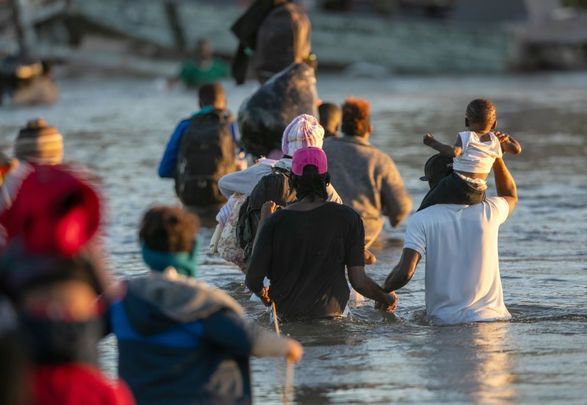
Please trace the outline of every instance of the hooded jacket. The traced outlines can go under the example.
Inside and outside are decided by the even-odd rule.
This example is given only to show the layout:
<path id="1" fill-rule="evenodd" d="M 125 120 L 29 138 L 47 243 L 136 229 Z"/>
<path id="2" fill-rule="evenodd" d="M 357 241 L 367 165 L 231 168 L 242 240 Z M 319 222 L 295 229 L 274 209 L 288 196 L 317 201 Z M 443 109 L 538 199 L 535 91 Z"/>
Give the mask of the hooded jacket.
<path id="1" fill-rule="evenodd" d="M 242 308 L 228 295 L 201 282 L 179 275 L 152 272 L 145 276 L 129 280 L 125 297 L 113 305 L 111 312 L 112 328 L 118 340 L 119 354 L 119 375 L 127 382 L 136 398 L 138 404 L 162 404 L 251 403 L 249 356 L 285 356 L 288 350 L 287 340 L 244 320 Z"/>

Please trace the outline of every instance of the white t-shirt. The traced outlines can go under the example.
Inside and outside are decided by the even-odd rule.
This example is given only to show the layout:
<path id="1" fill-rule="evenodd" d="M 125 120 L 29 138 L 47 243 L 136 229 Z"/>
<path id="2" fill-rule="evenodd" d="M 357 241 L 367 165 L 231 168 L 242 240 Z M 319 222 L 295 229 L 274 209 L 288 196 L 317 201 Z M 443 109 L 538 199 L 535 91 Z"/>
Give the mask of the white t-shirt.
<path id="1" fill-rule="evenodd" d="M 502 158 L 503 154 L 500 142 L 496 135 L 491 132 L 489 133 L 490 141 L 482 142 L 479 135 L 472 131 L 459 132 L 462 146 L 462 152 L 460 156 L 453 159 L 453 169 L 457 171 L 473 173 L 482 173 L 486 174 L 490 173 L 494 162 L 496 158 Z"/>
<path id="2" fill-rule="evenodd" d="M 407 227 L 404 247 L 412 249 L 426 256 L 425 293 L 427 315 L 433 324 L 451 324 L 511 319 L 511 316 L 504 304 L 499 268 L 498 245 L 498 236 L 499 226 L 508 218 L 509 208 L 507 201 L 500 197 L 492 197 L 479 204 L 472 205 L 440 204 L 432 206 L 418 212 L 411 217 Z"/>

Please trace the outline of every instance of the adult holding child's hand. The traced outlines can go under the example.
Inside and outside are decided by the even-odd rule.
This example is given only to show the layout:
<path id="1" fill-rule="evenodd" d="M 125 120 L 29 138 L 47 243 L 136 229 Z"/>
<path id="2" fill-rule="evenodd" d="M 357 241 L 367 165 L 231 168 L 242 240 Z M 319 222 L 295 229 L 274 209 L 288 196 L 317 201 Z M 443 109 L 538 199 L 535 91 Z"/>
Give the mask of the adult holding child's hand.
<path id="1" fill-rule="evenodd" d="M 384 304 L 378 301 L 374 304 L 375 309 L 382 310 L 389 314 L 393 313 L 397 307 L 398 301 L 399 300 L 397 294 L 393 291 L 391 291 L 387 294 L 385 299 L 386 303 Z"/>
<path id="2" fill-rule="evenodd" d="M 310 147 L 296 150 L 292 160 L 292 184 L 297 196 L 295 202 L 275 213 L 277 207 L 272 201 L 263 204 L 261 215 L 266 218 L 258 233 L 246 278 L 246 286 L 268 303 L 267 294 L 275 305 L 274 312 L 283 320 L 339 317 L 345 315 L 350 293 L 345 270 L 351 285 L 357 292 L 380 303 L 384 308 L 394 311 L 396 298 L 382 290 L 365 272 L 364 265 L 376 261 L 372 253 L 365 249 L 365 235 L 363 223 L 359 214 L 350 207 L 329 202 L 327 188 L 330 182 L 326 155 L 320 148 Z M 266 276 L 271 282 L 268 293 L 264 289 L 263 281 Z"/>

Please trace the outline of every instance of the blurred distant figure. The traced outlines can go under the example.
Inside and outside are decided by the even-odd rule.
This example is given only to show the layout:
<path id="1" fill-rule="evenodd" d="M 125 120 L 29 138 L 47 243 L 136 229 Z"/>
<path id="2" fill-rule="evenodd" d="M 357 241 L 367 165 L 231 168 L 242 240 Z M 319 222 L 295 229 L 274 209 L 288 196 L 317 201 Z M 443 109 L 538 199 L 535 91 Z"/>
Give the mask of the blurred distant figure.
<path id="1" fill-rule="evenodd" d="M 201 109 L 190 118 L 180 121 L 169 140 L 159 166 L 158 173 L 161 178 L 174 178 L 176 194 L 184 205 L 203 214 L 217 210 L 226 200 L 218 190 L 218 180 L 223 176 L 236 170 L 236 161 L 235 146 L 236 130 L 233 116 L 226 108 L 226 99 L 223 87 L 218 83 L 202 85 L 199 90 L 199 104 Z"/>
<path id="2" fill-rule="evenodd" d="M 21 106 L 47 105 L 56 103 L 59 97 L 59 88 L 53 77 L 53 69 L 51 63 L 43 61 L 42 64 L 42 74 L 32 79 L 28 85 L 18 90 L 14 93 L 12 101 L 14 105 Z"/>
<path id="3" fill-rule="evenodd" d="M 352 10 L 353 6 L 353 0 L 324 0 L 320 3 L 320 7 L 324 10 L 333 11 L 348 11 Z"/>
<path id="4" fill-rule="evenodd" d="M 269 78 L 293 63 L 299 63 L 309 58 L 311 53 L 311 24 L 309 18 L 300 6 L 287 0 L 256 0 L 236 22 L 231 29 L 239 40 L 239 47 L 235 56 L 232 68 L 232 73 L 238 85 L 245 82 L 249 57 L 254 51 L 254 68 L 257 79 L 263 85 Z"/>
<path id="5" fill-rule="evenodd" d="M 0 151 L 0 187 L 1 187 L 4 181 L 4 177 L 13 169 L 16 167 L 17 163 L 18 162 L 14 159 L 10 158 Z"/>
<path id="6" fill-rule="evenodd" d="M 10 159 L 0 151 L 0 203 L 3 201 L 9 201 L 10 199 L 5 187 L 3 187 L 4 179 L 7 174 L 17 166 L 17 162 L 16 159 Z M 0 227 L 0 253 L 4 247 L 6 236 L 5 231 L 1 225 Z M 0 403 L 4 403 L 1 400 Z"/>
<path id="7" fill-rule="evenodd" d="M 113 305 L 111 312 L 113 330 L 118 340 L 119 354 L 119 375 L 128 382 L 139 404 L 252 404 L 250 374 L 250 355 L 284 357 L 296 362 L 302 357 L 303 350 L 300 344 L 291 339 L 278 336 L 245 319 L 243 308 L 226 293 L 195 280 L 198 260 L 198 218 L 180 208 L 160 206 L 149 209 L 144 216 L 139 234 L 143 259 L 150 270 L 147 274 L 129 279 L 126 283 L 125 296 Z"/>
<path id="8" fill-rule="evenodd" d="M 325 131 L 324 138 L 333 137 L 337 137 L 339 132 L 342 119 L 342 114 L 341 110 L 339 106 L 332 103 L 324 102 L 318 107 L 320 126 L 321 124 Z"/>
<path id="9" fill-rule="evenodd" d="M 220 59 L 214 57 L 213 48 L 211 42 L 207 39 L 200 39 L 197 43 L 194 58 L 183 62 L 179 74 L 168 81 L 169 86 L 173 86 L 180 80 L 186 87 L 198 87 L 205 84 L 216 82 L 229 76 L 230 72 L 229 67 L 225 62 Z"/>
<path id="10" fill-rule="evenodd" d="M 11 163 L 12 169 L 4 175 L 3 183 L 0 186 L 0 213 L 11 205 L 24 179 L 39 165 L 53 165 L 60 164 L 63 159 L 63 137 L 56 128 L 51 126 L 43 118 L 39 118 L 27 122 L 26 126 L 20 130 L 14 145 L 14 155 L 17 161 Z"/>
<path id="11" fill-rule="evenodd" d="M 309 57 L 311 52 L 311 26 L 309 18 L 299 5 L 285 0 L 273 0 L 274 8 L 261 25 L 257 34 L 257 43 L 255 57 L 255 71 L 259 82 L 263 83 L 274 75 L 293 63 L 299 63 Z"/>
<path id="12" fill-rule="evenodd" d="M 9 57 L 0 61 L 0 106 L 3 103 L 5 96 L 16 106 L 26 106 L 52 104 L 58 100 L 59 93 L 59 89 L 53 77 L 52 63 L 45 61 L 26 61 L 16 57 Z"/>
<path id="13" fill-rule="evenodd" d="M 0 357 L 2 360 L 0 363 L 0 396 L 0 404 L 21 405 L 26 405 L 30 404 L 30 385 L 27 380 L 27 376 L 28 361 L 22 340 L 17 328 L 17 320 L 12 306 L 6 298 L 0 294 Z"/>
<path id="14" fill-rule="evenodd" d="M 365 229 L 365 243 L 367 247 L 376 240 L 384 225 L 383 215 L 389 218 L 390 224 L 395 228 L 410 213 L 412 206 L 412 200 L 404 185 L 400 174 L 390 156 L 371 145 L 369 139 L 373 129 L 371 124 L 369 103 L 362 99 L 348 98 L 342 106 L 342 138 L 331 137 L 324 142 L 323 148 L 329 158 L 332 181 L 340 195 L 345 205 L 349 205 L 361 215 Z"/>
<path id="15" fill-rule="evenodd" d="M 7 230 L 9 243 L 0 260 L 0 292 L 10 297 L 17 313 L 25 344 L 31 356 L 32 364 L 30 372 L 32 404 L 46 405 L 77 404 L 104 404 L 129 405 L 135 403 L 129 390 L 123 383 L 109 380 L 99 369 L 97 343 L 104 333 L 102 317 L 112 284 L 99 256 L 95 237 L 100 223 L 100 206 L 99 197 L 91 186 L 64 166 L 39 166 L 24 181 L 13 205 L 0 216 L 0 222 Z"/>

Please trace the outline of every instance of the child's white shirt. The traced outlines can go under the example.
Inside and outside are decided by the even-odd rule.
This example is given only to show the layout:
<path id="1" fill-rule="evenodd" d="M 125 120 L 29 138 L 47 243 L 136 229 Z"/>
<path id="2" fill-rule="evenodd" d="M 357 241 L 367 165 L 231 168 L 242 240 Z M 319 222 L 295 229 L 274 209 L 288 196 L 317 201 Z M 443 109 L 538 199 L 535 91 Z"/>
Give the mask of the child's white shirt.
<path id="1" fill-rule="evenodd" d="M 459 133 L 462 146 L 462 150 L 461 154 L 453 159 L 453 170 L 463 172 L 486 174 L 490 173 L 494 162 L 496 158 L 501 158 L 503 155 L 500 142 L 496 135 L 492 132 L 489 133 L 490 137 L 490 141 L 484 142 L 480 141 L 480 136 L 476 133 L 472 131 L 465 131 Z"/>

